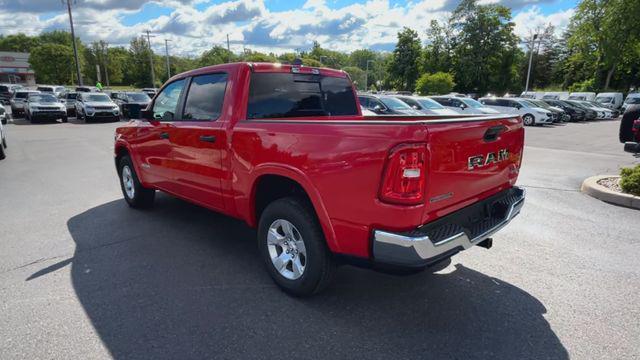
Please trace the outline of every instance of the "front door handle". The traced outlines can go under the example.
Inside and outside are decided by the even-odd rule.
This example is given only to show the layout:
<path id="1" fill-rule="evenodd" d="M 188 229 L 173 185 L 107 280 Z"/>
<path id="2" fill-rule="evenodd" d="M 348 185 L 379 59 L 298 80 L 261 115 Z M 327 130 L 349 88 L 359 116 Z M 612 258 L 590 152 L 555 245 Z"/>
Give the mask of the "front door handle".
<path id="1" fill-rule="evenodd" d="M 202 135 L 204 136 L 200 136 L 200 141 L 214 143 L 216 141 L 216 137 L 212 135 Z"/>
<path id="2" fill-rule="evenodd" d="M 160 134 L 160 138 L 163 139 L 169 139 L 169 133 L 167 132 L 163 132 L 161 133 Z"/>

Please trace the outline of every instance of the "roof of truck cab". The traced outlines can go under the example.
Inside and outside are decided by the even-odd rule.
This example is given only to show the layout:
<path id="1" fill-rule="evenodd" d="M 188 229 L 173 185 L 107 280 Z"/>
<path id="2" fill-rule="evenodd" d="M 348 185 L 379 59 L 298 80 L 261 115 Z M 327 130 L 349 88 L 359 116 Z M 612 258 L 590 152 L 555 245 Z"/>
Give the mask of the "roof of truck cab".
<path id="1" fill-rule="evenodd" d="M 301 74 L 311 73 L 315 69 L 322 75 L 336 77 L 347 77 L 347 73 L 341 70 L 319 67 L 313 67 L 302 65 L 296 65 L 277 63 L 251 62 L 238 62 L 234 63 L 228 63 L 209 66 L 192 70 L 179 74 L 174 77 L 176 79 L 219 71 L 223 71 L 245 66 L 255 72 L 291 73 L 293 68 L 300 69 Z"/>

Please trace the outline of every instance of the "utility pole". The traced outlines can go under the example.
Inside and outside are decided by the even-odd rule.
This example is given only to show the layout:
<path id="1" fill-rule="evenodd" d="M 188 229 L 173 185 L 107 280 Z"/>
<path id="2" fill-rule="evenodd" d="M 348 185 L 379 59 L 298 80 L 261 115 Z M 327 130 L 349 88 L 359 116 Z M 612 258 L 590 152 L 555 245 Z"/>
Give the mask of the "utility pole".
<path id="1" fill-rule="evenodd" d="M 106 86 L 109 87 L 108 65 L 108 43 L 101 40 L 100 42 L 101 48 L 101 53 L 102 53 L 104 57 L 103 62 L 103 69 L 105 77 Z"/>
<path id="2" fill-rule="evenodd" d="M 525 92 L 527 92 L 529 88 L 530 77 L 532 65 L 533 52 L 535 44 L 535 40 L 537 39 L 538 35 L 539 34 L 534 34 L 531 41 L 530 54 L 529 62 L 528 67 L 527 77 L 526 81 Z"/>
<path id="3" fill-rule="evenodd" d="M 169 55 L 168 46 L 169 39 L 165 39 L 165 49 L 166 59 L 167 77 L 168 75 L 167 79 L 171 78 L 170 65 Z"/>
<path id="4" fill-rule="evenodd" d="M 66 0 L 62 0 L 63 3 L 66 3 L 69 17 L 71 34 L 76 68 L 76 73 L 78 85 L 81 86 L 84 84 L 82 79 L 79 60 L 77 48 L 72 14 L 71 7 L 71 2 L 73 1 L 75 4 L 75 0 Z"/>
<path id="5" fill-rule="evenodd" d="M 229 38 L 229 34 L 226 35 L 227 39 L 227 43 L 228 57 L 228 63 L 232 62 L 231 61 L 230 43 Z"/>
<path id="6" fill-rule="evenodd" d="M 152 83 L 151 87 L 155 87 L 155 77 L 153 61 L 153 51 L 151 47 L 150 38 L 150 30 L 146 30 L 146 34 L 148 42 L 149 52 L 149 57 L 151 73 L 151 77 Z"/>

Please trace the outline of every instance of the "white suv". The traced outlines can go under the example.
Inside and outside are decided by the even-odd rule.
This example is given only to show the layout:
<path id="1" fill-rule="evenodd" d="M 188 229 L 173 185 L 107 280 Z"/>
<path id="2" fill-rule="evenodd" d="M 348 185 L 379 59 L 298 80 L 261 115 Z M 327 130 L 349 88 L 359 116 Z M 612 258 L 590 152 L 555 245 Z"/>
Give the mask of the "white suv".
<path id="1" fill-rule="evenodd" d="M 501 98 L 489 97 L 480 99 L 481 103 L 504 114 L 516 114 L 521 116 L 525 125 L 529 126 L 543 124 L 549 124 L 553 122 L 553 116 L 552 112 L 537 106 L 526 99 L 516 98 Z"/>

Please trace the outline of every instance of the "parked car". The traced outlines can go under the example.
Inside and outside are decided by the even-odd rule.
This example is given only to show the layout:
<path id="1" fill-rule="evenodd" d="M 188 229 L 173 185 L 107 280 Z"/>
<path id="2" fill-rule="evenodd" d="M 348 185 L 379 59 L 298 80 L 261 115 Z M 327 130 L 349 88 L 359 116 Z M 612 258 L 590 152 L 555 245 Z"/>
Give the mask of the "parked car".
<path id="1" fill-rule="evenodd" d="M 5 108 L 3 107 L 5 106 L 0 106 L 0 123 L 3 123 L 1 124 L 6 125 L 8 122 L 8 120 Z"/>
<path id="2" fill-rule="evenodd" d="M 602 92 L 604 93 L 599 93 L 596 97 L 595 101 L 601 104 L 606 108 L 619 110 L 623 103 L 623 94 L 618 92 Z"/>
<path id="3" fill-rule="evenodd" d="M 570 121 L 570 116 L 566 111 L 561 108 L 553 106 L 546 102 L 542 100 L 532 99 L 525 99 L 529 102 L 541 108 L 552 112 L 553 123 L 566 122 Z"/>
<path id="4" fill-rule="evenodd" d="M 621 119 L 619 131 L 619 139 L 621 143 L 624 143 L 624 151 L 636 154 L 640 152 L 640 104 L 630 104 L 627 108 Z"/>
<path id="5" fill-rule="evenodd" d="M 68 116 L 76 116 L 76 101 L 78 94 L 77 92 L 73 92 L 69 91 L 70 92 L 66 92 L 61 95 L 61 101 L 65 104 L 67 115 Z"/>
<path id="6" fill-rule="evenodd" d="M 120 121 L 120 111 L 118 105 L 109 98 L 106 94 L 100 93 L 92 93 L 82 92 L 77 94 L 76 103 L 76 117 L 83 120 L 87 123 L 95 121 Z"/>
<path id="7" fill-rule="evenodd" d="M 77 92 L 100 92 L 100 91 L 97 87 L 89 86 L 79 86 L 75 88 L 76 93 Z"/>
<path id="8" fill-rule="evenodd" d="M 43 121 L 56 121 L 61 118 L 62 122 L 67 122 L 67 117 L 66 106 L 57 97 L 50 93 L 43 92 L 35 95 L 30 95 L 25 106 L 25 118 L 32 123 L 35 123 Z"/>
<path id="9" fill-rule="evenodd" d="M 20 115 L 25 113 L 25 106 L 26 102 L 31 95 L 36 94 L 40 94 L 40 92 L 36 90 L 17 90 L 14 94 L 10 101 L 10 104 L 13 118 Z"/>
<path id="10" fill-rule="evenodd" d="M 541 99 L 542 100 L 567 100 L 569 97 L 569 93 L 567 92 L 545 92 Z"/>
<path id="11" fill-rule="evenodd" d="M 396 115 L 400 114 L 405 115 L 420 115 L 421 113 L 408 105 L 404 102 L 393 96 L 388 95 L 366 94 L 359 94 L 358 99 L 362 107 L 363 107 L 379 115 L 383 114 L 386 115 Z"/>
<path id="12" fill-rule="evenodd" d="M 573 92 L 569 94 L 568 100 L 579 100 L 594 101 L 596 97 L 596 93 L 594 92 Z"/>
<path id="13" fill-rule="evenodd" d="M 617 118 L 620 114 L 620 110 L 604 107 L 602 104 L 595 101 L 589 101 L 585 100 L 584 102 L 585 102 L 593 106 L 593 107 L 601 109 L 605 114 L 605 119 L 613 119 Z"/>
<path id="14" fill-rule="evenodd" d="M 434 100 L 430 98 L 422 96 L 397 96 L 397 98 L 404 102 L 415 110 L 416 110 L 423 114 L 436 115 L 459 115 L 456 111 L 446 108 Z"/>
<path id="15" fill-rule="evenodd" d="M 7 158 L 6 157 L 6 150 L 7 146 L 6 135 L 4 126 L 6 123 L 6 112 L 4 108 L 5 107 L 0 106 L 0 160 Z"/>
<path id="16" fill-rule="evenodd" d="M 599 113 L 590 106 L 587 106 L 583 104 L 579 101 L 573 100 L 564 100 L 564 102 L 568 103 L 576 107 L 577 107 L 585 112 L 585 120 L 595 120 L 604 115 Z"/>
<path id="17" fill-rule="evenodd" d="M 613 114 L 611 110 L 607 108 L 602 107 L 599 103 L 584 101 L 576 101 L 589 108 L 597 112 L 598 116 L 596 117 L 599 119 L 609 119 L 613 118 Z"/>
<path id="18" fill-rule="evenodd" d="M 640 104 L 640 93 L 636 92 L 637 93 L 632 93 L 628 94 L 620 110 L 621 114 L 625 112 L 628 106 L 633 105 Z"/>
<path id="19" fill-rule="evenodd" d="M 15 91 L 24 88 L 20 85 L 12 84 L 0 84 L 0 103 L 3 105 L 8 105 L 10 104 L 10 100 L 12 96 Z"/>
<path id="20" fill-rule="evenodd" d="M 153 98 L 157 93 L 158 89 L 156 88 L 142 88 L 141 91 L 145 93 L 151 98 Z"/>
<path id="21" fill-rule="evenodd" d="M 518 98 L 498 98 L 493 97 L 489 98 L 481 98 L 480 103 L 497 111 L 502 114 L 512 114 L 521 116 L 523 120 L 524 125 L 528 126 L 545 124 L 549 124 L 553 122 L 553 113 L 530 102 L 526 99 Z"/>
<path id="22" fill-rule="evenodd" d="M 54 96 L 58 97 L 67 90 L 64 86 L 39 85 L 36 89 L 37 90 L 44 93 L 50 93 L 54 94 Z"/>
<path id="23" fill-rule="evenodd" d="M 523 92 L 520 97 L 520 98 L 531 99 L 542 99 L 544 93 L 537 92 L 531 91 L 526 91 L 528 92 Z"/>
<path id="24" fill-rule="evenodd" d="M 349 76 L 343 71 L 267 63 L 232 63 L 207 67 L 174 76 L 160 91 L 142 117 L 117 128 L 114 147 L 115 163 L 124 199 L 133 209 L 152 206 L 157 189 L 213 210 L 242 219 L 257 230 L 259 252 L 269 274 L 284 291 L 299 296 L 315 294 L 329 283 L 337 258 L 379 268 L 390 267 L 416 271 L 447 259 L 458 252 L 476 245 L 491 248 L 490 237 L 518 214 L 524 203 L 524 191 L 515 186 L 523 153 L 524 131 L 520 118 L 509 115 L 434 120 L 434 116 L 362 118 Z"/>
<path id="25" fill-rule="evenodd" d="M 499 114 L 499 112 L 486 106 L 475 100 L 470 98 L 457 97 L 451 96 L 433 96 L 429 98 L 434 100 L 440 104 L 445 107 L 453 110 L 460 114 L 486 114 L 490 115 L 495 114 Z"/>
<path id="26" fill-rule="evenodd" d="M 122 118 L 126 119 L 135 118 L 139 118 L 141 110 L 146 109 L 151 100 L 147 94 L 143 92 L 117 92 L 112 94 L 112 98 L 115 103 L 119 106 Z"/>
<path id="27" fill-rule="evenodd" d="M 542 100 L 546 103 L 550 105 L 555 107 L 560 108 L 566 112 L 570 116 L 569 121 L 582 121 L 586 120 L 586 111 L 583 109 L 563 100 Z"/>

